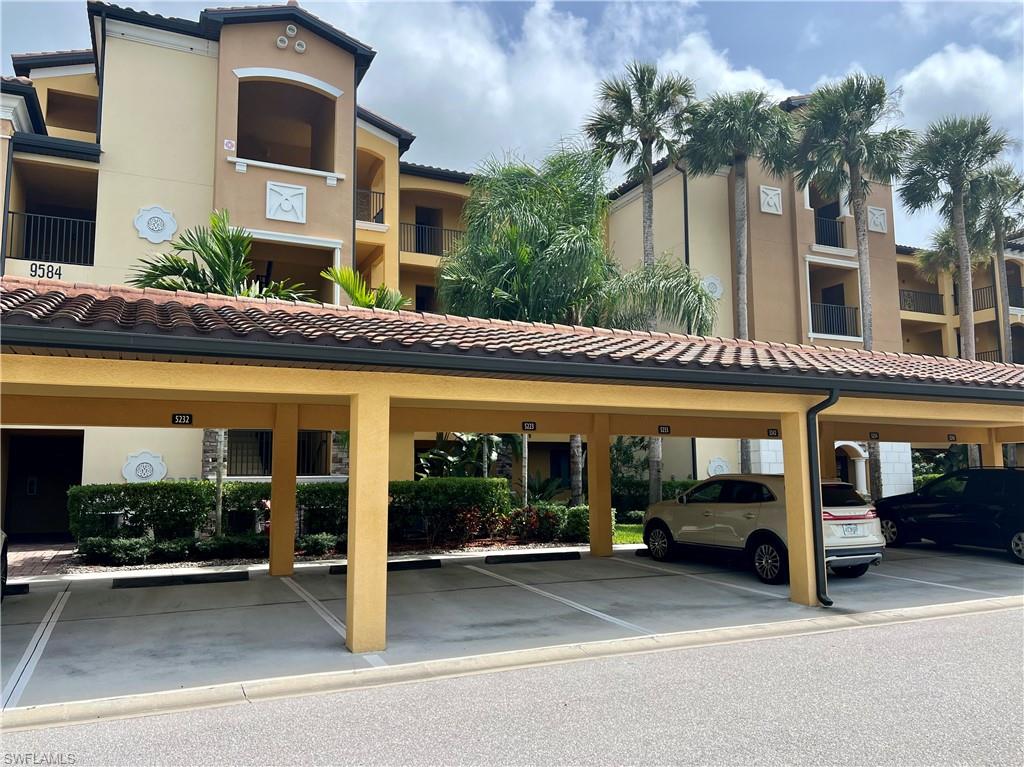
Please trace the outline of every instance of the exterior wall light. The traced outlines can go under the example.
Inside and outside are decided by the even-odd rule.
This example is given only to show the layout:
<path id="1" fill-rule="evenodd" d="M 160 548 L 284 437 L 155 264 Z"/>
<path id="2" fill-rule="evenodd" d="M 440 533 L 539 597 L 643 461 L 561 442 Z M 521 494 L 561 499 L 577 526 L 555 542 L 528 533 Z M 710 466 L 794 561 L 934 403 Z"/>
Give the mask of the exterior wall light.
<path id="1" fill-rule="evenodd" d="M 279 49 L 284 49 L 288 47 L 289 41 L 287 37 L 282 35 L 276 39 L 276 44 Z"/>

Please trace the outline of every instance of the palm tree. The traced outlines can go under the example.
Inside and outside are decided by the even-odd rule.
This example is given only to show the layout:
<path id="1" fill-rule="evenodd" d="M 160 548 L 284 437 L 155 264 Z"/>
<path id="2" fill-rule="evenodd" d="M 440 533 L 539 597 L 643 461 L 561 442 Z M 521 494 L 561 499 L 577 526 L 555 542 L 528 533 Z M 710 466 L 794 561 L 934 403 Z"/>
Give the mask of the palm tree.
<path id="1" fill-rule="evenodd" d="M 956 274 L 959 270 L 959 259 L 956 241 L 956 234 L 951 226 L 946 226 L 933 234 L 930 248 L 920 250 L 915 254 L 916 266 L 919 273 L 930 282 L 936 282 L 941 274 L 948 273 Z M 970 245 L 972 270 L 984 264 L 990 257 L 990 243 L 979 230 L 972 229 L 968 237 Z"/>
<path id="2" fill-rule="evenodd" d="M 747 167 L 749 158 L 757 156 L 763 169 L 774 176 L 782 176 L 788 168 L 793 134 L 791 116 L 774 104 L 766 93 L 757 91 L 745 91 L 735 94 L 717 94 L 697 106 L 690 125 L 688 142 L 683 151 L 687 171 L 696 175 L 712 175 L 725 165 L 732 165 L 733 218 L 735 237 L 735 336 L 741 339 L 749 339 L 748 304 L 748 206 Z M 741 472 L 751 472 L 750 440 L 740 440 Z"/>
<path id="3" fill-rule="evenodd" d="M 412 305 L 410 299 L 402 295 L 400 291 L 389 287 L 383 284 L 375 289 L 370 289 L 362 275 L 350 267 L 331 267 L 320 272 L 320 276 L 342 288 L 349 297 L 350 305 L 366 308 L 377 308 L 397 311 L 408 308 Z"/>
<path id="4" fill-rule="evenodd" d="M 889 184 L 900 174 L 902 160 L 912 143 L 914 134 L 901 127 L 881 128 L 885 122 L 898 114 L 898 92 L 888 91 L 884 78 L 856 73 L 837 83 L 823 86 L 814 92 L 798 115 L 800 135 L 793 159 L 798 184 L 802 188 L 813 182 L 824 194 L 836 197 L 846 193 L 854 216 L 861 294 L 862 334 L 864 349 L 873 349 L 873 321 L 867 214 L 867 198 L 873 182 Z"/>
<path id="5" fill-rule="evenodd" d="M 651 270 L 655 264 L 653 228 L 653 181 L 655 157 L 667 156 L 674 160 L 679 152 L 695 90 L 693 81 L 672 72 L 659 76 L 656 64 L 634 61 L 627 65 L 625 75 L 603 80 L 598 89 L 599 106 L 584 125 L 585 132 L 609 166 L 617 160 L 628 164 L 628 178 L 642 183 L 642 198 L 643 266 Z M 650 484 L 650 501 L 661 501 L 662 442 L 660 438 L 651 438 L 648 449 Z M 650 315 L 647 322 L 647 329 L 654 330 L 656 326 L 655 315 Z"/>
<path id="6" fill-rule="evenodd" d="M 823 86 L 815 91 L 798 115 L 800 135 L 793 159 L 798 184 L 802 189 L 812 183 L 825 194 L 837 198 L 846 192 L 854 216 L 861 301 L 861 333 L 864 349 L 873 349 L 873 314 L 867 212 L 867 198 L 873 181 L 889 185 L 899 174 L 903 157 L 911 145 L 913 133 L 900 127 L 882 128 L 885 122 L 898 114 L 898 93 L 888 91 L 884 78 L 856 73 L 836 83 Z M 877 441 L 868 441 L 870 485 L 873 498 L 882 496 L 880 449 Z"/>
<path id="7" fill-rule="evenodd" d="M 131 285 L 169 290 L 176 290 L 232 296 L 269 297 L 291 300 L 306 300 L 310 293 L 302 289 L 302 283 L 289 284 L 288 280 L 262 282 L 252 278 L 254 268 L 250 259 L 252 236 L 244 229 L 230 226 L 228 210 L 211 212 L 209 227 L 199 226 L 187 230 L 171 244 L 172 252 L 155 254 L 148 259 L 141 259 L 141 265 L 128 280 Z"/>
<path id="8" fill-rule="evenodd" d="M 1005 132 L 995 129 L 987 115 L 965 117 L 945 117 L 931 124 L 910 153 L 900 197 L 907 210 L 915 212 L 946 200 L 957 249 L 961 339 L 961 358 L 976 359 L 976 348 L 971 260 L 966 213 L 967 196 L 972 184 L 991 169 L 992 164 L 1009 144 L 1009 139 Z"/>
<path id="9" fill-rule="evenodd" d="M 490 161 L 475 175 L 463 213 L 467 231 L 458 247 L 441 261 L 438 297 L 447 312 L 511 320 L 646 329 L 650 317 L 690 327 L 701 333 L 709 333 L 715 317 L 716 304 L 695 274 L 682 265 L 659 261 L 629 272 L 622 272 L 607 253 L 604 232 L 607 204 L 604 159 L 588 149 L 570 146 L 553 153 L 537 167 L 516 160 Z M 582 447 L 578 434 L 571 438 L 572 473 L 582 476 Z M 524 462 L 528 453 L 524 442 Z"/>
<path id="10" fill-rule="evenodd" d="M 1009 291 L 1005 255 L 1005 241 L 1008 235 L 1018 229 L 1024 221 L 1024 180 L 1012 164 L 1003 162 L 994 166 L 972 184 L 967 203 L 972 209 L 970 216 L 978 228 L 991 238 L 996 278 L 1002 299 L 999 303 L 1002 356 L 1002 362 L 1012 362 L 1012 336 L 1009 313 Z"/>

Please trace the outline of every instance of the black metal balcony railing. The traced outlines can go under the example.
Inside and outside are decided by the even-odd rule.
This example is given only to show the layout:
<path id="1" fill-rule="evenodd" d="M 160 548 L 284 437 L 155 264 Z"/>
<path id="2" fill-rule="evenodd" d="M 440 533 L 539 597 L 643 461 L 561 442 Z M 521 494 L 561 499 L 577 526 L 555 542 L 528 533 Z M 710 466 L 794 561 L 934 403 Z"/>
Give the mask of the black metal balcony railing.
<path id="1" fill-rule="evenodd" d="M 916 290 L 900 289 L 900 310 L 940 315 L 944 315 L 944 303 L 942 294 Z"/>
<path id="2" fill-rule="evenodd" d="M 811 332 L 815 334 L 854 337 L 859 337 L 858 307 L 816 303 L 811 303 Z"/>
<path id="3" fill-rule="evenodd" d="M 819 217 L 815 217 L 815 243 L 819 245 L 840 248 L 845 248 L 844 227 L 844 223 L 842 220 Z"/>
<path id="4" fill-rule="evenodd" d="M 1015 307 L 1024 307 L 1024 286 L 1009 286 L 1008 291 L 1008 305 Z"/>
<path id="5" fill-rule="evenodd" d="M 270 476 L 273 450 L 273 433 L 268 430 L 230 430 L 228 434 L 227 447 L 227 471 L 230 476 Z M 329 474 L 330 444 L 330 432 L 312 431 L 299 431 L 297 445 L 297 476 L 317 476 Z"/>
<path id="6" fill-rule="evenodd" d="M 985 351 L 976 351 L 976 361 L 1001 362 L 1001 357 L 1000 352 L 997 350 L 989 350 Z"/>
<path id="7" fill-rule="evenodd" d="M 979 311 L 995 307 L 996 300 L 995 285 L 982 287 L 973 289 L 973 305 L 974 311 Z M 957 315 L 960 312 L 958 292 L 954 291 L 954 299 Z"/>
<path id="8" fill-rule="evenodd" d="M 384 218 L 384 193 L 376 191 L 364 189 L 356 189 L 356 216 L 357 220 L 381 224 L 385 223 Z"/>
<path id="9" fill-rule="evenodd" d="M 407 252 L 415 252 L 443 256 L 451 252 L 459 243 L 465 233 L 462 231 L 415 224 L 402 223 L 400 227 L 400 249 Z"/>
<path id="10" fill-rule="evenodd" d="M 8 256 L 12 258 L 66 264 L 91 266 L 94 262 L 95 221 L 10 211 L 9 215 Z"/>

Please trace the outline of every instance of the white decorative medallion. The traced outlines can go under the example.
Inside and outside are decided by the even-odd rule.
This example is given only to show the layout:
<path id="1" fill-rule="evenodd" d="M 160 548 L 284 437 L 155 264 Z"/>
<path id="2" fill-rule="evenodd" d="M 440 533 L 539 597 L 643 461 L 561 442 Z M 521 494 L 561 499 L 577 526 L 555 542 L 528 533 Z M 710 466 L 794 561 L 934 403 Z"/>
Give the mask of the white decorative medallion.
<path id="1" fill-rule="evenodd" d="M 145 450 L 138 453 L 129 455 L 122 468 L 122 475 L 128 483 L 133 483 L 159 481 L 165 478 L 167 474 L 167 468 L 161 456 Z"/>
<path id="2" fill-rule="evenodd" d="M 779 215 L 783 215 L 782 202 L 782 191 L 780 188 L 760 185 L 760 208 L 763 213 Z"/>
<path id="3" fill-rule="evenodd" d="M 709 476 L 717 476 L 717 475 L 729 473 L 731 468 L 728 460 L 722 457 L 715 457 L 709 460 L 707 470 Z"/>
<path id="4" fill-rule="evenodd" d="M 266 210 L 266 219 L 306 224 L 306 187 L 304 186 L 267 181 Z"/>
<path id="5" fill-rule="evenodd" d="M 886 209 L 872 206 L 868 206 L 868 227 L 869 231 L 883 233 L 887 233 L 887 213 Z"/>
<path id="6" fill-rule="evenodd" d="M 177 224 L 173 214 L 159 206 L 151 206 L 145 208 L 141 208 L 134 220 L 134 224 L 140 238 L 146 239 L 151 243 L 156 244 L 171 240 L 176 232 Z"/>
<path id="7" fill-rule="evenodd" d="M 708 275 L 702 279 L 702 284 L 711 296 L 713 298 L 717 300 L 721 298 L 724 291 L 721 279 L 715 275 Z"/>

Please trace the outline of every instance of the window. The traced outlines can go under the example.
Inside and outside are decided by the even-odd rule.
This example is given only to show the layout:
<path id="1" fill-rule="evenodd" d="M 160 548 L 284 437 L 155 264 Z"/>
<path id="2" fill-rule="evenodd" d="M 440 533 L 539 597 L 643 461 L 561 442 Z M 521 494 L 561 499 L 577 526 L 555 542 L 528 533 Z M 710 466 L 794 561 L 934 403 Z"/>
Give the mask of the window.
<path id="1" fill-rule="evenodd" d="M 862 506 L 868 505 L 866 500 L 861 497 L 851 485 L 845 484 L 832 483 L 832 484 L 822 484 L 822 499 L 823 505 L 827 507 Z"/>
<path id="2" fill-rule="evenodd" d="M 762 491 L 764 487 L 758 483 L 739 481 L 729 482 L 730 490 L 726 491 L 724 500 L 729 502 L 738 504 L 759 503 L 762 499 Z"/>
<path id="3" fill-rule="evenodd" d="M 269 81 L 242 80 L 239 84 L 237 139 L 237 153 L 240 158 L 323 171 L 334 171 L 335 101 L 329 97 L 294 84 Z"/>
<path id="4" fill-rule="evenodd" d="M 47 90 L 47 97 L 46 122 L 48 126 L 90 133 L 95 133 L 97 124 L 98 100 L 96 96 L 52 90 Z"/>
<path id="5" fill-rule="evenodd" d="M 725 483 L 722 481 L 713 481 L 706 484 L 694 488 L 686 497 L 688 503 L 719 503 Z"/>
<path id="6" fill-rule="evenodd" d="M 228 434 L 227 447 L 227 475 L 232 476 L 268 476 L 272 475 L 273 432 L 268 430 L 230 430 Z M 300 431 L 298 437 L 297 476 L 327 475 L 330 471 L 330 432 L 314 431 Z"/>
<path id="7" fill-rule="evenodd" d="M 926 498 L 941 499 L 953 499 L 962 497 L 967 483 L 967 475 L 963 473 L 953 475 L 936 480 L 922 488 L 921 492 Z"/>
<path id="8" fill-rule="evenodd" d="M 416 311 L 431 312 L 435 311 L 436 301 L 436 290 L 434 286 L 426 285 L 416 285 L 415 292 L 415 307 Z"/>

